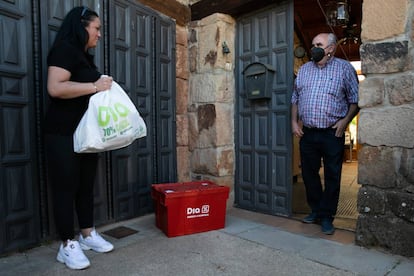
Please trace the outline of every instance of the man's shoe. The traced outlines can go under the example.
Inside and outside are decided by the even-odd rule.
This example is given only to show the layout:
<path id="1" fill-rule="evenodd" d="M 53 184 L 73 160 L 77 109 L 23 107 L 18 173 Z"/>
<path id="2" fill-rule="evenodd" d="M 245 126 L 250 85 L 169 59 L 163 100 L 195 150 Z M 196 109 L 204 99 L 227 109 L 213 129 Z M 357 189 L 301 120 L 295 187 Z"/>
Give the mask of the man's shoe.
<path id="1" fill-rule="evenodd" d="M 318 215 L 316 213 L 312 213 L 310 214 L 304 218 L 302 220 L 303 223 L 307 223 L 309 224 L 316 223 L 318 219 Z"/>
<path id="2" fill-rule="evenodd" d="M 83 250 L 89 250 L 91 249 L 97 252 L 104 253 L 112 251 L 114 247 L 112 244 L 104 239 L 93 229 L 90 234 L 91 235 L 84 238 L 81 233 L 79 236 L 79 241 L 80 245 Z"/>
<path id="3" fill-rule="evenodd" d="M 60 262 L 66 264 L 66 266 L 72 269 L 84 269 L 90 266 L 90 263 L 88 259 L 84 254 L 78 242 L 72 240 L 68 240 L 66 246 L 63 246 L 63 244 L 61 244 L 58 252 L 57 259 Z"/>
<path id="4" fill-rule="evenodd" d="M 335 229 L 332 222 L 332 219 L 324 218 L 321 222 L 321 228 L 323 233 L 327 235 L 332 235 L 335 231 Z"/>

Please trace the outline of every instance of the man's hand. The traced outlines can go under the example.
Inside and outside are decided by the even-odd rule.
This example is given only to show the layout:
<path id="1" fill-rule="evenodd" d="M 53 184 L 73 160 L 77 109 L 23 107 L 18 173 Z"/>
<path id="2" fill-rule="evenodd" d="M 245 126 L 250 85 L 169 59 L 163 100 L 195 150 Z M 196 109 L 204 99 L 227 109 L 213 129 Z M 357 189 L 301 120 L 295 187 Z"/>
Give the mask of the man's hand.
<path id="1" fill-rule="evenodd" d="M 303 132 L 302 127 L 297 123 L 299 122 L 293 121 L 292 122 L 292 131 L 295 136 L 300 138 L 301 137 L 302 137 L 304 133 Z"/>
<path id="2" fill-rule="evenodd" d="M 359 108 L 357 104 L 350 104 L 349 109 L 347 115 L 343 118 L 337 121 L 332 127 L 333 128 L 337 129 L 336 130 L 335 136 L 338 137 L 342 137 L 348 125 L 352 120 L 358 113 L 359 112 Z"/>
<path id="3" fill-rule="evenodd" d="M 338 137 L 342 137 L 347 127 L 348 123 L 348 121 L 344 118 L 342 119 L 337 121 L 332 127 L 332 128 L 336 129 L 335 136 Z"/>

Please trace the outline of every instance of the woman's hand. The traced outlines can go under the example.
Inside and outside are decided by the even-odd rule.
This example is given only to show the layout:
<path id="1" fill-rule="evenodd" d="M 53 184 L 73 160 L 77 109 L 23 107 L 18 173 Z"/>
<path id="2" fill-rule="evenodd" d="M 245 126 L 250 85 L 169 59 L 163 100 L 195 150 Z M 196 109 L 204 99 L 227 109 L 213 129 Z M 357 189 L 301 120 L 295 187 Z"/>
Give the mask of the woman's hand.
<path id="1" fill-rule="evenodd" d="M 113 79 L 111 76 L 102 75 L 94 84 L 98 93 L 98 91 L 103 91 L 108 90 L 111 88 Z"/>

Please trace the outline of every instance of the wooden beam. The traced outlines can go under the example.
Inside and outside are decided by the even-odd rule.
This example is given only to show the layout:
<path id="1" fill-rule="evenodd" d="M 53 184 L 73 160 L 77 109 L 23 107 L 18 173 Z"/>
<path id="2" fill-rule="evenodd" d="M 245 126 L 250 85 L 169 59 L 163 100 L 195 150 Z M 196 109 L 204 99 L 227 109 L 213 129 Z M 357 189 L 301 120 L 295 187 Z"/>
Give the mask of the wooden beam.
<path id="1" fill-rule="evenodd" d="M 236 17 L 242 14 L 254 11 L 267 6 L 274 3 L 281 2 L 280 0 L 225 0 L 227 1 L 219 0 L 202 0 L 198 2 L 191 5 L 191 20 L 199 20 L 205 17 L 215 13 L 221 13 L 228 14 L 234 17 Z"/>
<path id="2" fill-rule="evenodd" d="M 135 0 L 138 2 L 151 8 L 176 20 L 177 25 L 184 26 L 191 20 L 191 11 L 189 7 L 180 3 L 176 1 L 156 0 Z"/>

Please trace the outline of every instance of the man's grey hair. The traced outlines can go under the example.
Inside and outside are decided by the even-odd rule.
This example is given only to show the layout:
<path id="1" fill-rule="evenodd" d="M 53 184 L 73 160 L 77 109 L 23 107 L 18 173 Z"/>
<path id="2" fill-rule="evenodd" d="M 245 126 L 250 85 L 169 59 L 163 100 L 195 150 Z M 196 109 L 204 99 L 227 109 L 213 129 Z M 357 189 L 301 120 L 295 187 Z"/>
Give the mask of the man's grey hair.
<path id="1" fill-rule="evenodd" d="M 328 36 L 328 45 L 332 45 L 336 46 L 337 40 L 337 38 L 335 34 L 333 33 L 329 33 Z"/>

